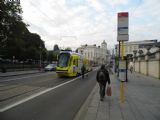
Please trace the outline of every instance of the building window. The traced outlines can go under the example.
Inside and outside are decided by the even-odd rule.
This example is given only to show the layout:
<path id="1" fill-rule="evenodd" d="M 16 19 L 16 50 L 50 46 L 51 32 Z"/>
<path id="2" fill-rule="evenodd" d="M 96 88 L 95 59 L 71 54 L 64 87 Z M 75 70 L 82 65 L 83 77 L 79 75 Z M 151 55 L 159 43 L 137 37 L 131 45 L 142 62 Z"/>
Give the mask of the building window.
<path id="1" fill-rule="evenodd" d="M 129 46 L 129 52 L 132 52 L 132 46 Z"/>
<path id="2" fill-rule="evenodd" d="M 125 48 L 125 52 L 128 52 L 127 45 Z"/>

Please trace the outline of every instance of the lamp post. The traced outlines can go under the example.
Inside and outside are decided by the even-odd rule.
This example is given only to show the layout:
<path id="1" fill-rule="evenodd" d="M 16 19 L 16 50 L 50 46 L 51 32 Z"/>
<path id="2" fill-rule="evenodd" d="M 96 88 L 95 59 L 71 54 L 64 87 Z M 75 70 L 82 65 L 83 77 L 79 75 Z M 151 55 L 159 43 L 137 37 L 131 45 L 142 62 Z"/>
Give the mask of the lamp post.
<path id="1" fill-rule="evenodd" d="M 150 52 L 151 46 L 148 46 L 146 47 L 147 51 L 147 55 L 151 53 Z"/>
<path id="2" fill-rule="evenodd" d="M 15 56 L 11 57 L 13 58 L 12 64 L 13 62 L 13 68 L 15 68 L 14 64 L 15 60 Z M 15 72 L 15 69 L 14 70 Z"/>
<path id="3" fill-rule="evenodd" d="M 135 58 L 136 56 L 137 50 L 133 50 L 134 56 Z"/>
<path id="4" fill-rule="evenodd" d="M 13 55 L 13 61 L 12 61 L 14 65 L 14 63 L 15 55 L 14 57 Z"/>
<path id="5" fill-rule="evenodd" d="M 39 48 L 40 48 L 40 60 L 39 65 L 39 69 L 41 72 L 41 44 Z"/>
<path id="6" fill-rule="evenodd" d="M 137 51 L 138 50 L 133 50 L 134 57 L 133 55 L 134 68 L 133 66 L 134 72 L 135 70 L 135 62 Z"/>

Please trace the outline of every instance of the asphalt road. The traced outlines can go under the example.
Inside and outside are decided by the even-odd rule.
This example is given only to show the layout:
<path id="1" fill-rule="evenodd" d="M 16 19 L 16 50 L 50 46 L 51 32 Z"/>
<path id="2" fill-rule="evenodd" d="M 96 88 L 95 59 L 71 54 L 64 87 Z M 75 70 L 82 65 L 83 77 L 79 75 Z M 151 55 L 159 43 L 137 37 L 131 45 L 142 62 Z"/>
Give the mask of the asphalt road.
<path id="1" fill-rule="evenodd" d="M 3 100 L 1 99 L 0 109 L 1 107 L 3 108 L 3 102 L 6 106 L 9 103 L 10 105 L 7 110 L 3 109 L 1 109 L 0 116 L 0 120 L 72 120 L 75 116 L 95 85 L 96 84 L 95 75 L 96 71 L 94 71 L 88 74 L 90 75 L 84 79 L 78 78 L 58 78 L 55 73 L 49 72 L 50 73 L 35 74 L 38 76 L 21 76 L 21 79 L 13 78 L 8 78 L 3 80 L 3 83 L 1 80 L 0 87 L 0 96 L 2 93 Z M 13 90 L 17 91 L 17 93 L 11 92 L 13 94 L 3 95 L 5 92 L 9 94 L 9 91 L 15 91 Z M 27 96 L 32 95 L 30 94 L 34 94 L 34 96 L 33 96 L 28 99 Z M 39 89 L 39 91 L 34 92 L 33 93 L 34 89 Z M 16 99 L 11 101 L 11 103 L 5 101 L 9 101 L 12 99 Z M 16 104 L 12 105 L 15 101 Z M 17 95 L 18 97 L 20 99 L 17 99 Z"/>

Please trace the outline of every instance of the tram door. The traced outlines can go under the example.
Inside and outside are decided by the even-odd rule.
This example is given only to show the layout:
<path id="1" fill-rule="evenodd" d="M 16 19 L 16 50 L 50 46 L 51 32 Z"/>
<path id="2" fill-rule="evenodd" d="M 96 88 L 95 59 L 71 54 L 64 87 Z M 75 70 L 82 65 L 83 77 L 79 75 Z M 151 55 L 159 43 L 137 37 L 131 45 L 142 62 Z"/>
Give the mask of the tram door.
<path id="1" fill-rule="evenodd" d="M 78 59 L 73 59 L 73 73 L 78 73 Z"/>

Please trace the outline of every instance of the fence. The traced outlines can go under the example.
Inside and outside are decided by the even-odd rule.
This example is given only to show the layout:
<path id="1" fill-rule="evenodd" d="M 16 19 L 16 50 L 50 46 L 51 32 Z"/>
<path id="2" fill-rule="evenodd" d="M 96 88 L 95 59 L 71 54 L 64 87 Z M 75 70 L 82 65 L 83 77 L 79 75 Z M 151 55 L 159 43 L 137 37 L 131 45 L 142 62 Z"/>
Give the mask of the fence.
<path id="1" fill-rule="evenodd" d="M 133 57 L 134 69 L 134 71 L 145 75 L 154 77 L 160 79 L 160 50 L 156 51 L 155 53 L 151 53 L 146 55 L 144 55 Z"/>

